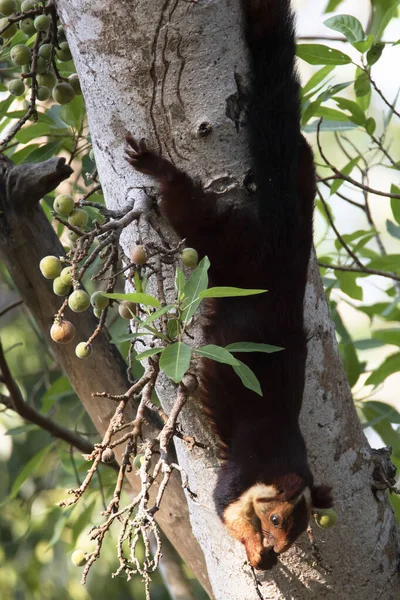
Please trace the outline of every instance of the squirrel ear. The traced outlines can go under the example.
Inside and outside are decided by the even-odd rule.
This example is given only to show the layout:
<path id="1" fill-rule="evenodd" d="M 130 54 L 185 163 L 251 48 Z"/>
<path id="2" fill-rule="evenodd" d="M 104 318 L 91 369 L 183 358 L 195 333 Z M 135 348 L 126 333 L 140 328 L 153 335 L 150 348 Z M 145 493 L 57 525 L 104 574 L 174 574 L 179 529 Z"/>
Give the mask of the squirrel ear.
<path id="1" fill-rule="evenodd" d="M 332 487 L 325 485 L 319 486 L 313 486 L 311 489 L 311 499 L 313 508 L 322 508 L 320 509 L 330 508 L 333 506 L 332 491 Z"/>

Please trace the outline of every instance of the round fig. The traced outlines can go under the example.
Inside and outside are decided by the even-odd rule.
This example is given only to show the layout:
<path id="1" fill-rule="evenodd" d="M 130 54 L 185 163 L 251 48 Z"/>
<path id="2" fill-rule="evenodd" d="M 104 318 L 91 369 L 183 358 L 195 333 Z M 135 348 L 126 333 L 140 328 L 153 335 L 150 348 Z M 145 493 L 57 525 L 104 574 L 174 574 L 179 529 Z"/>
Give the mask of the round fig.
<path id="1" fill-rule="evenodd" d="M 58 321 L 54 322 L 50 330 L 50 335 L 53 341 L 57 343 L 64 344 L 71 342 L 74 339 L 76 332 L 74 325 L 70 322 L 63 319 Z"/>
<path id="2" fill-rule="evenodd" d="M 24 44 L 17 44 L 11 48 L 10 55 L 11 61 L 17 66 L 22 66 L 27 64 L 30 62 L 32 54 L 30 48 Z"/>
<path id="3" fill-rule="evenodd" d="M 40 101 L 45 101 L 49 99 L 51 94 L 51 92 L 49 88 L 45 86 L 39 86 L 37 92 L 37 100 Z"/>
<path id="4" fill-rule="evenodd" d="M 75 72 L 68 77 L 68 83 L 72 86 L 74 90 L 76 95 L 82 95 L 82 92 L 78 75 Z"/>
<path id="5" fill-rule="evenodd" d="M 79 342 L 75 349 L 76 356 L 81 359 L 84 359 L 89 357 L 92 353 L 92 347 L 89 343 L 89 345 L 85 342 Z"/>
<path id="6" fill-rule="evenodd" d="M 62 62 L 66 62 L 72 59 L 72 55 L 67 42 L 65 41 L 59 43 L 60 48 L 56 50 L 56 55 L 58 59 Z"/>
<path id="7" fill-rule="evenodd" d="M 58 296 L 66 296 L 69 292 L 71 288 L 71 286 L 64 283 L 60 276 L 54 279 L 53 284 L 53 289 L 54 293 Z"/>
<path id="8" fill-rule="evenodd" d="M 108 464 L 114 461 L 115 459 L 115 455 L 112 449 L 110 448 L 106 448 L 103 452 L 101 458 L 101 459 L 103 463 Z"/>
<path id="9" fill-rule="evenodd" d="M 12 23 L 1 35 L 1 37 L 5 39 L 9 39 L 14 36 L 18 29 L 16 23 Z M 0 29 L 2 29 L 8 25 L 9 21 L 8 17 L 5 17 L 0 19 Z"/>
<path id="10" fill-rule="evenodd" d="M 78 567 L 80 567 L 84 566 L 87 562 L 87 556 L 85 552 L 81 550 L 78 549 L 73 552 L 71 556 L 71 560 L 74 565 Z"/>
<path id="11" fill-rule="evenodd" d="M 0 0 L 0 13 L 5 16 L 9 16 L 10 15 L 17 9 L 16 5 L 15 0 Z"/>
<path id="12" fill-rule="evenodd" d="M 65 82 L 60 82 L 53 88 L 52 93 L 53 98 L 55 102 L 62 105 L 66 104 L 73 100 L 75 96 L 75 92 L 71 85 Z"/>
<path id="13" fill-rule="evenodd" d="M 42 57 L 47 60 L 50 58 L 52 48 L 52 44 L 48 43 L 45 43 L 40 46 L 38 53 L 40 57 Z"/>
<path id="14" fill-rule="evenodd" d="M 50 279 L 54 279 L 59 276 L 63 267 L 61 261 L 57 257 L 49 255 L 41 259 L 39 266 L 40 270 L 45 278 Z"/>
<path id="15" fill-rule="evenodd" d="M 36 30 L 36 31 L 45 32 L 49 29 L 51 22 L 51 18 L 48 16 L 43 14 L 38 16 L 34 19 L 34 26 Z"/>
<path id="16" fill-rule="evenodd" d="M 133 462 L 133 464 L 135 467 L 135 468 L 139 470 L 141 467 L 145 458 L 143 454 L 137 454 Z"/>
<path id="17" fill-rule="evenodd" d="M 197 266 L 198 262 L 198 253 L 195 249 L 191 248 L 185 248 L 182 250 L 182 254 L 181 256 L 183 265 L 186 267 L 190 268 L 194 268 Z"/>
<path id="18" fill-rule="evenodd" d="M 121 301 L 119 304 L 118 308 L 119 314 L 123 319 L 127 320 L 131 320 L 136 314 L 137 304 L 133 302 L 125 301 Z"/>
<path id="19" fill-rule="evenodd" d="M 34 1 L 30 0 L 24 0 L 21 4 L 21 12 L 26 12 L 34 9 L 36 4 Z"/>
<path id="20" fill-rule="evenodd" d="M 91 297 L 90 301 L 93 308 L 98 308 L 96 309 L 102 310 L 108 306 L 109 304 L 109 298 L 105 297 L 100 291 L 95 291 L 91 296 Z"/>
<path id="21" fill-rule="evenodd" d="M 331 509 L 317 509 L 314 514 L 314 518 L 317 524 L 321 528 L 326 529 L 334 527 L 337 521 L 337 514 L 335 510 Z"/>
<path id="22" fill-rule="evenodd" d="M 144 265 L 147 261 L 147 257 L 146 252 L 144 246 L 140 245 L 137 245 L 133 250 L 131 254 L 131 259 L 133 263 L 139 266 Z"/>
<path id="23" fill-rule="evenodd" d="M 86 291 L 82 290 L 76 290 L 68 297 L 68 304 L 70 308 L 73 312 L 84 312 L 89 308 L 90 304 L 90 298 Z"/>
<path id="24" fill-rule="evenodd" d="M 60 194 L 56 196 L 53 205 L 53 209 L 59 214 L 63 216 L 69 216 L 73 212 L 74 208 L 74 201 L 71 195 L 65 194 Z"/>
<path id="25" fill-rule="evenodd" d="M 60 274 L 60 278 L 65 285 L 70 286 L 71 286 L 73 282 L 72 279 L 72 268 L 73 267 L 70 266 L 63 268 Z"/>
<path id="26" fill-rule="evenodd" d="M 58 40 L 59 42 L 66 41 L 65 31 L 64 30 L 62 25 L 59 25 L 57 29 L 57 34 Z"/>
<path id="27" fill-rule="evenodd" d="M 49 89 L 53 88 L 56 84 L 57 80 L 56 76 L 53 70 L 49 70 L 49 71 L 42 73 L 38 74 L 37 77 L 37 81 L 39 86 L 44 86 L 49 88 Z"/>
<path id="28" fill-rule="evenodd" d="M 100 318 L 101 314 L 102 314 L 102 310 L 100 309 L 94 308 L 93 311 L 94 315 L 96 318 Z"/>
<path id="29" fill-rule="evenodd" d="M 19 27 L 21 31 L 25 34 L 29 36 L 32 36 L 36 31 L 33 20 L 32 18 L 26 18 L 22 20 L 21 20 L 19 24 Z"/>
<path id="30" fill-rule="evenodd" d="M 75 244 L 77 240 L 78 240 L 80 236 L 78 234 L 71 230 L 68 230 L 68 234 L 67 234 L 69 241 Z"/>
<path id="31" fill-rule="evenodd" d="M 68 222 L 72 225 L 76 227 L 82 228 L 86 226 L 88 221 L 88 213 L 83 209 L 79 208 L 75 208 L 70 214 L 68 218 Z"/>
<path id="32" fill-rule="evenodd" d="M 12 79 L 8 84 L 8 89 L 10 93 L 11 94 L 15 96 L 20 96 L 24 94 L 25 90 L 25 86 L 22 80 L 16 79 Z"/>

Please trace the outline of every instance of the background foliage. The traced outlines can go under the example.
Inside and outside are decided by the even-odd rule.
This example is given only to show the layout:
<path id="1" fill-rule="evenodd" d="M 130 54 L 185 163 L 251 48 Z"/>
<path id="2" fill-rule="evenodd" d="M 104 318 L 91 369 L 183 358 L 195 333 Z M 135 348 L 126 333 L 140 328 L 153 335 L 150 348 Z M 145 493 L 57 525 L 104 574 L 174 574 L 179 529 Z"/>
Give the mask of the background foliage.
<path id="1" fill-rule="evenodd" d="M 348 42 L 339 49 L 326 39 L 310 44 L 299 43 L 298 57 L 316 68 L 303 87 L 303 126 L 306 133 L 313 135 L 320 182 L 316 206 L 318 214 L 316 244 L 321 270 L 337 331 L 339 347 L 360 416 L 367 430 L 373 429 L 386 445 L 392 445 L 394 463 L 400 468 L 400 415 L 396 409 L 379 398 L 388 377 L 400 371 L 400 217 L 399 148 L 392 142 L 398 131 L 400 115 L 396 108 L 396 98 L 387 98 L 384 90 L 377 86 L 374 75 L 387 48 L 400 40 L 382 41 L 386 27 L 397 16 L 399 2 L 392 0 L 371 0 L 371 16 L 366 28 L 351 15 L 340 15 L 341 0 L 330 0 L 326 8 L 327 36 L 343 35 Z M 115 541 L 110 538 L 85 587 L 80 586 L 79 574 L 68 558 L 76 547 L 86 549 L 89 543 L 84 533 L 96 522 L 107 494 L 113 490 L 114 474 L 104 466 L 84 500 L 70 510 L 55 507 L 66 489 L 82 480 L 88 465 L 77 452 L 54 440 L 34 425 L 25 423 L 8 408 L 0 413 L 0 429 L 4 434 L 0 447 L 0 496 L 2 504 L 0 515 L 0 586 L 3 600 L 16 598 L 53 600 L 60 597 L 80 600 L 111 595 L 115 598 L 144 598 L 140 578 L 128 584 L 123 577 L 113 581 L 110 576 L 116 566 Z M 27 71 L 10 61 L 10 49 L 21 43 L 33 48 L 37 34 L 27 35 L 18 30 L 11 38 L 3 38 L 0 60 L 0 134 L 5 139 L 13 129 L 16 133 L 3 147 L 3 152 L 16 163 L 37 162 L 61 153 L 72 164 L 75 174 L 61 189 L 77 198 L 85 195 L 96 174 L 82 96 L 78 95 L 64 106 L 50 99 L 35 103 L 35 111 L 17 131 L 17 126 L 32 108 L 29 78 L 24 78 L 25 90 L 19 98 L 8 92 L 8 83 Z M 18 300 L 18 294 L 5 269 L 0 267 L 0 299 L 1 337 L 10 367 L 27 401 L 37 409 L 96 442 L 97 435 L 67 380 L 54 360 L 39 330 L 22 306 L 3 312 L 6 307 Z M 342 202 L 359 210 L 365 224 L 354 232 L 341 234 L 334 215 Z M 51 210 L 55 194 L 51 194 L 42 201 L 44 210 L 63 241 L 69 244 L 63 226 L 54 221 Z M 374 170 L 386 169 L 386 182 L 379 197 L 370 191 Z M 127 327 L 114 311 L 110 313 L 108 324 L 114 338 L 122 337 Z M 354 327 L 348 316 L 347 307 L 368 317 L 368 326 Z M 74 71 L 73 62 L 55 59 L 61 78 L 68 78 Z M 168 594 L 156 577 L 152 587 L 152 598 L 167 598 Z M 376 216 L 382 209 L 387 216 L 384 230 L 376 225 Z M 340 71 L 343 65 L 352 66 L 352 77 L 344 82 Z M 400 520 L 400 497 L 392 495 L 393 505 Z M 89 271 L 84 282 L 89 292 L 93 290 Z M 377 97 L 385 107 L 384 114 L 374 106 Z M 371 300 L 371 288 L 379 289 L 378 300 Z M 100 191 L 91 199 L 101 203 L 103 199 Z"/>

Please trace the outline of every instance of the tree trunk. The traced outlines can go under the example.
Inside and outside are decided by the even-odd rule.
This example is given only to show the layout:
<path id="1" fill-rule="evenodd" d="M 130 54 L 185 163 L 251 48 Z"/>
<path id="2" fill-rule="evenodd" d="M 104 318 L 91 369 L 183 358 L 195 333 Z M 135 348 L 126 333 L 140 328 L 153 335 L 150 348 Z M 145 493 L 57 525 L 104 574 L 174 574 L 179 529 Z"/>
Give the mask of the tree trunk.
<path id="1" fill-rule="evenodd" d="M 230 199 L 242 196 L 242 184 L 249 163 L 244 129 L 237 126 L 242 114 L 237 84 L 246 73 L 245 50 L 241 36 L 239 0 L 219 0 L 199 2 L 164 0 L 117 1 L 112 4 L 99 0 L 58 0 L 58 6 L 83 89 L 97 165 L 109 208 L 121 207 L 128 199 L 141 196 L 140 186 L 149 183 L 145 178 L 133 172 L 123 160 L 124 136 L 128 129 L 137 137 L 147 137 L 153 146 L 191 174 L 201 176 L 203 183 Z M 227 535 L 215 514 L 211 495 L 218 466 L 212 436 L 198 406 L 193 401 L 184 411 L 181 421 L 184 432 L 207 444 L 210 449 L 190 451 L 178 440 L 176 448 L 180 463 L 188 474 L 190 487 L 197 495 L 197 501 L 188 500 L 192 530 L 203 550 L 214 595 L 217 600 L 252 600 L 258 598 L 392 598 L 399 597 L 397 528 L 386 494 L 372 492 L 372 475 L 378 465 L 385 467 L 385 456 L 372 455 L 362 431 L 338 354 L 334 331 L 329 315 L 316 263 L 312 257 L 305 304 L 306 318 L 310 337 L 302 425 L 317 483 L 327 482 L 333 486 L 339 521 L 333 531 L 313 531 L 319 554 L 316 559 L 305 535 L 292 550 L 283 555 L 275 570 L 257 574 L 259 589 L 244 562 L 244 549 Z M 160 396 L 167 412 L 174 400 L 174 389 L 164 381 Z M 138 241 L 139 231 L 133 227 L 124 233 L 123 243 L 127 252 Z M 173 237 L 167 226 L 153 217 L 164 238 L 172 243 Z M 151 227 L 140 231 L 141 236 L 159 236 Z"/>

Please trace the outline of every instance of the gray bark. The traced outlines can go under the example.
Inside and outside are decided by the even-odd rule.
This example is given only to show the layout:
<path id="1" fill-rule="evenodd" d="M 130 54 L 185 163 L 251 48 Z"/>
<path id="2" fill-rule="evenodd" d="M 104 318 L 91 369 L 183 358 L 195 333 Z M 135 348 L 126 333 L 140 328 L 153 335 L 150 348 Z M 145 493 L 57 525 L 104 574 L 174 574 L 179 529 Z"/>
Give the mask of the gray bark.
<path id="1" fill-rule="evenodd" d="M 102 0 L 59 0 L 58 5 L 83 88 L 98 168 L 109 208 L 119 207 L 140 191 L 133 188 L 148 182 L 130 170 L 123 159 L 124 133 L 129 129 L 138 137 L 145 136 L 157 148 L 193 175 L 201 175 L 202 181 L 228 197 L 240 196 L 240 186 L 249 160 L 243 131 L 236 133 L 234 107 L 238 108 L 234 73 L 245 74 L 245 50 L 241 39 L 239 0 L 209 0 L 197 3 L 174 0 L 162 0 L 106 3 Z M 371 489 L 373 472 L 376 464 L 362 431 L 338 354 L 336 342 L 316 264 L 312 258 L 305 308 L 310 337 L 306 387 L 302 423 L 317 483 L 326 482 L 333 485 L 339 520 L 335 530 L 314 532 L 320 557 L 315 559 L 305 535 L 272 572 L 256 574 L 262 585 L 257 592 L 249 572 L 243 569 L 244 549 L 228 536 L 215 515 L 211 497 L 218 466 L 209 429 L 195 401 L 186 408 L 181 420 L 184 432 L 210 444 L 209 451 L 194 450 L 190 453 L 178 440 L 176 447 L 180 463 L 188 474 L 191 489 L 198 494 L 197 503 L 188 499 L 192 529 L 203 551 L 214 595 L 219 600 L 252 600 L 258 598 L 381 598 L 388 600 L 398 597 L 400 592 L 397 570 L 398 558 L 398 534 L 392 510 L 385 494 L 375 495 Z M 173 388 L 164 382 L 161 394 L 165 409 L 169 410 L 174 398 Z M 138 238 L 138 232 L 132 228 L 123 238 L 128 252 Z M 163 224 L 164 235 L 171 240 L 171 232 Z"/>

